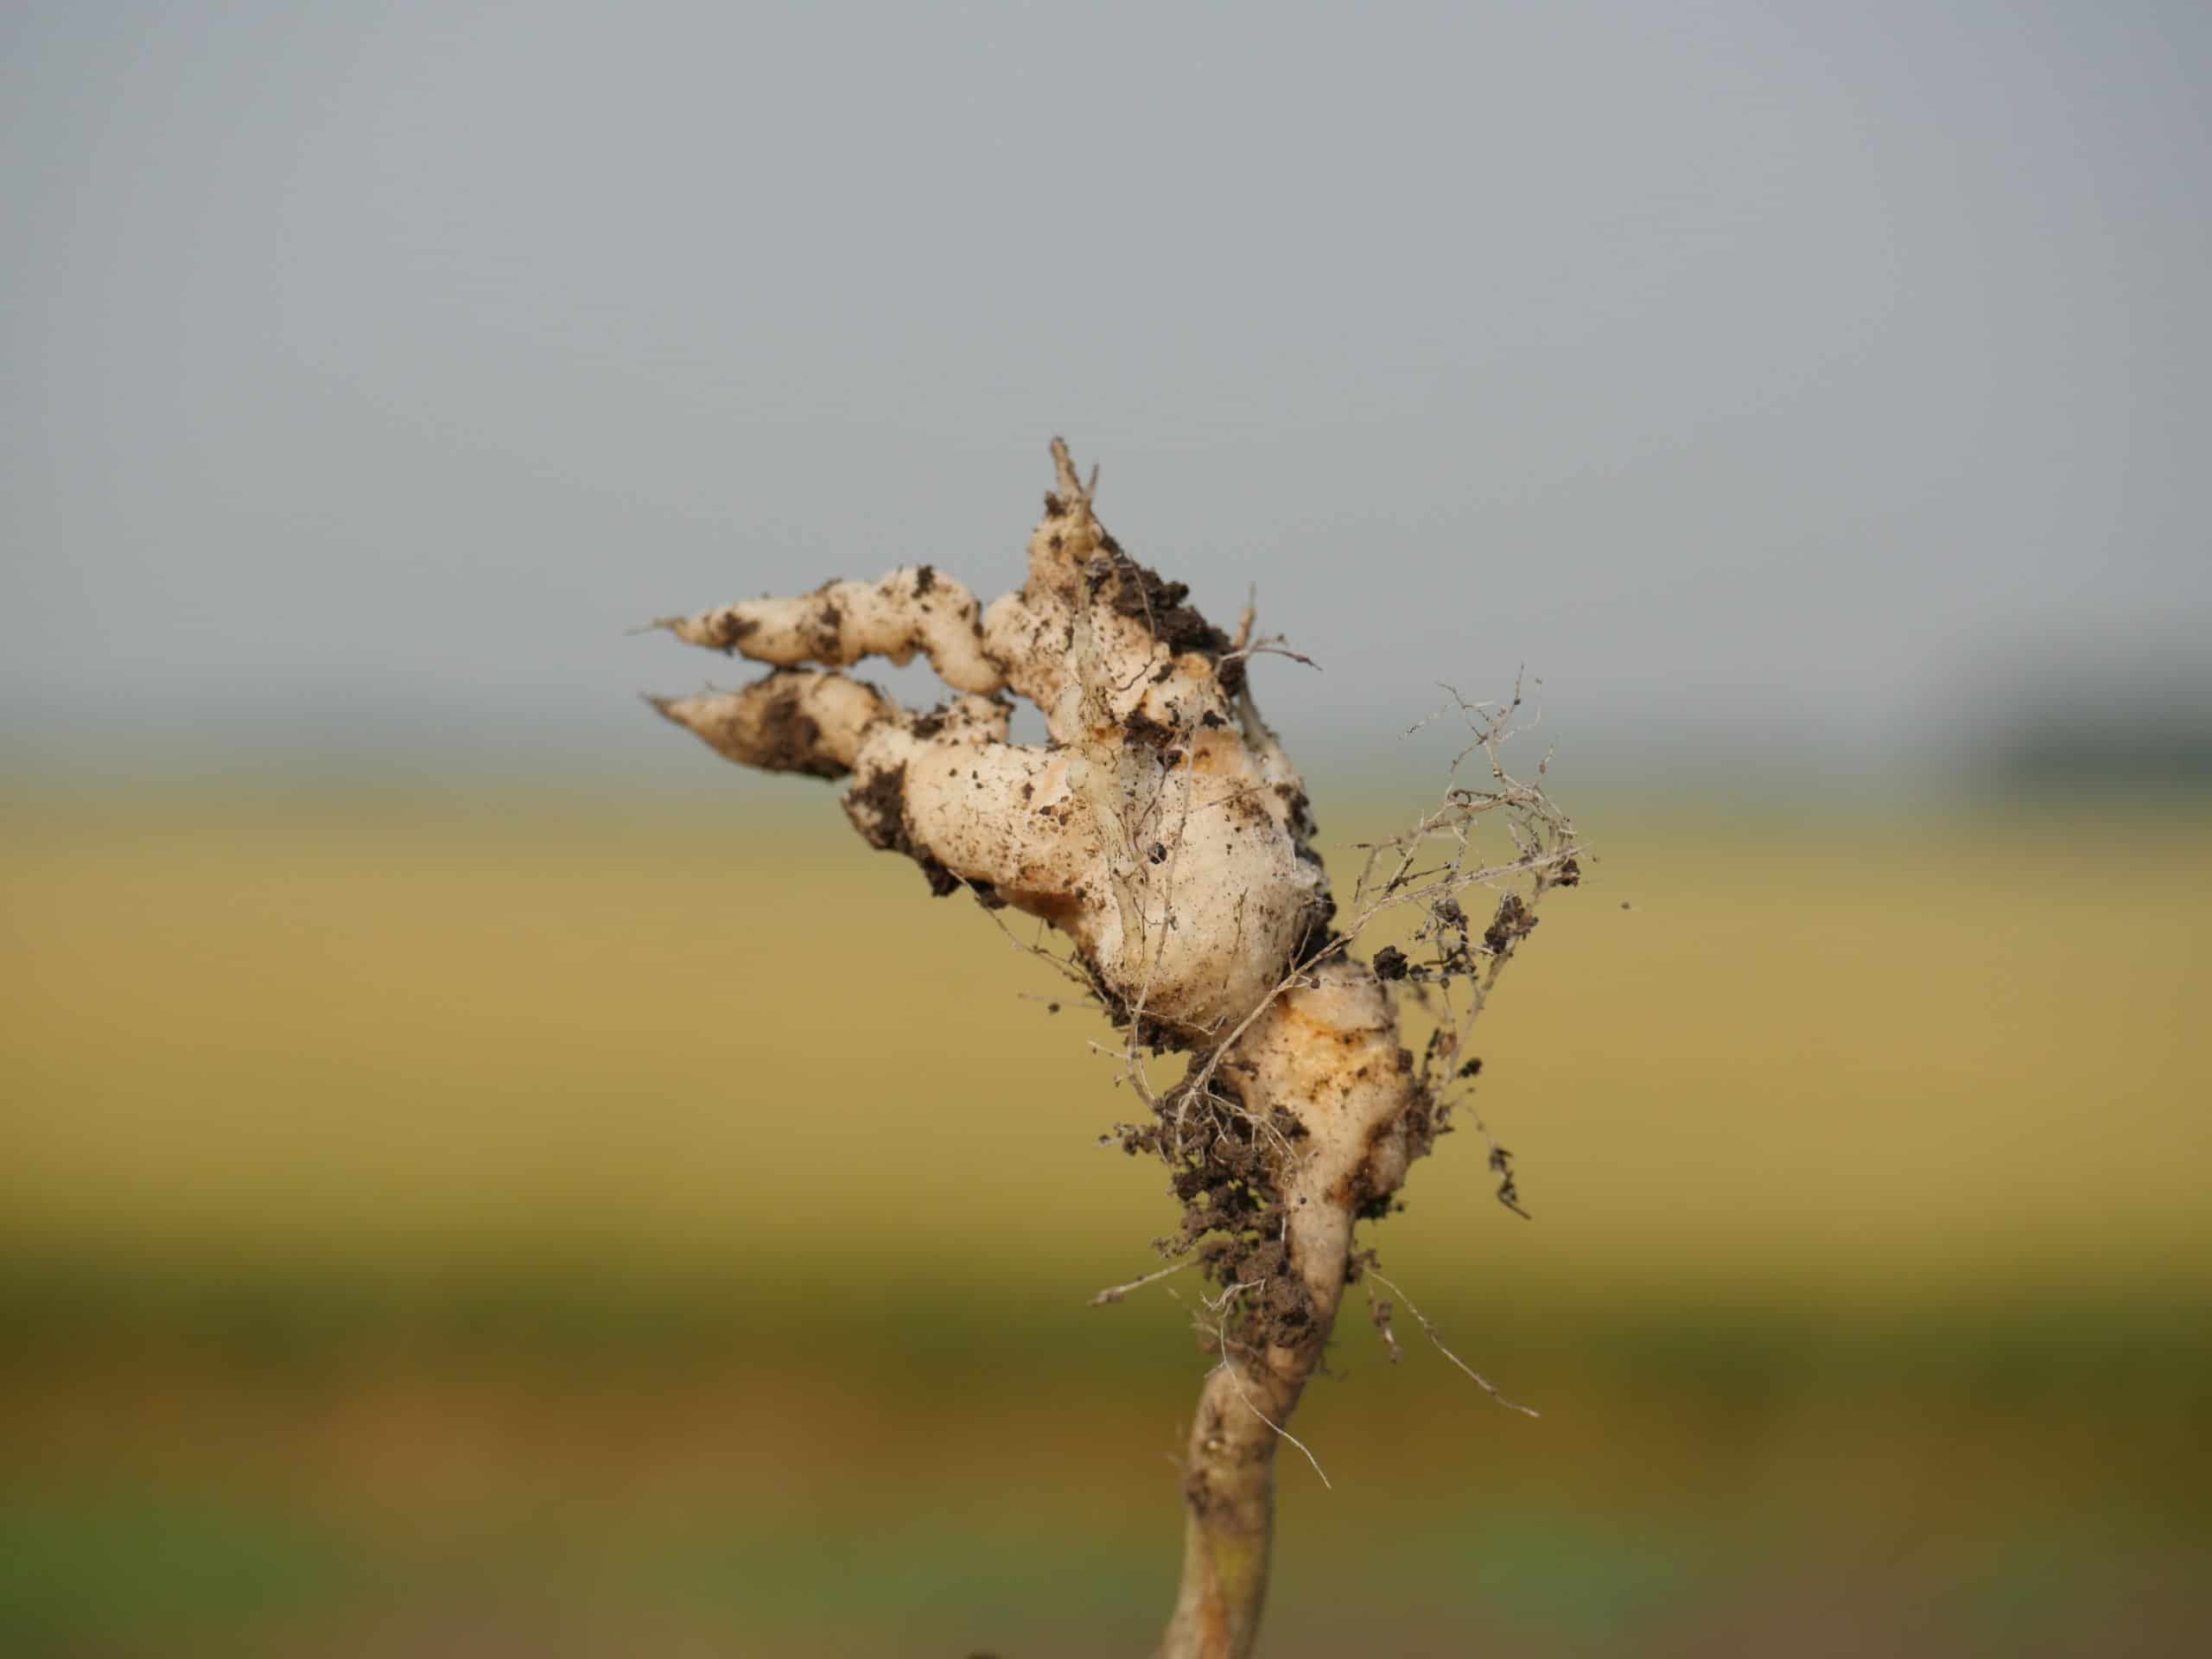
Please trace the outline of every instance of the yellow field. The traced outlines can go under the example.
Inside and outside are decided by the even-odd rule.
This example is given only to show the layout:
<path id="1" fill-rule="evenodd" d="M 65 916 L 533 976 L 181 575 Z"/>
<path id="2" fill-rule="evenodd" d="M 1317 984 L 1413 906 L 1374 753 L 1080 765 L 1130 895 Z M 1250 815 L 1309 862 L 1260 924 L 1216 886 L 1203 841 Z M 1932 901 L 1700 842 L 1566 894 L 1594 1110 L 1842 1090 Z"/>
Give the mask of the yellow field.
<path id="1" fill-rule="evenodd" d="M 537 797 L 219 803 L 168 796 L 11 807 L 0 853 L 0 1094 L 7 1147 L 0 1191 L 10 1228 L 43 1240 L 125 1249 L 524 1255 L 556 1238 L 620 1255 L 823 1252 L 866 1262 L 888 1229 L 909 1271 L 974 1251 L 978 1215 L 1049 1272 L 1138 1270 L 1166 1216 L 1157 1172 L 1093 1148 L 1092 1137 L 1131 1106 L 1086 1042 L 1108 1034 L 1092 1014 L 1046 1010 L 1063 989 L 964 899 L 932 902 L 911 868 L 861 848 L 821 789 L 617 802 Z M 1471 1261 L 1593 1285 L 1646 1275 L 1804 1276 L 1878 1290 L 1992 1269 L 2084 1276 L 2211 1269 L 2212 836 L 2154 817 L 1869 819 L 1599 804 L 1582 816 L 1604 861 L 1584 888 L 1557 895 L 1482 1032 L 1484 1112 L 1520 1160 L 1533 1227 L 1492 1205 L 1472 1142 L 1446 1142 L 1387 1232 L 1395 1261 L 1433 1275 Z"/>
<path id="2" fill-rule="evenodd" d="M 1107 1033 L 964 898 L 932 901 L 911 866 L 861 848 L 822 789 L 731 787 L 626 800 L 533 795 L 17 802 L 0 830 L 0 1651 L 29 1654 L 893 1656 L 1142 1652 L 1171 1592 L 1179 1423 L 1205 1363 L 1162 1291 L 1094 1312 L 1090 1289 L 1144 1270 L 1170 1217 L 1160 1171 L 1093 1144 L 1132 1105 L 1086 1044 Z M 1377 1237 L 1393 1275 L 1542 1420 L 1497 1411 L 1419 1342 L 1395 1369 L 1355 1315 L 1298 1419 L 1337 1489 L 1290 1465 L 1271 1655 L 1460 1654 L 2202 1652 L 2212 1629 L 2197 1564 L 2212 1537 L 2209 1320 L 2212 837 L 2178 817 L 1860 818 L 1599 800 L 1576 804 L 1603 861 L 1552 901 L 1481 1033 L 1484 1113 L 1517 1156 L 1533 1225 L 1496 1205 L 1474 1137 L 1446 1141 Z M 1333 840 L 1360 831 L 1318 791 Z"/>

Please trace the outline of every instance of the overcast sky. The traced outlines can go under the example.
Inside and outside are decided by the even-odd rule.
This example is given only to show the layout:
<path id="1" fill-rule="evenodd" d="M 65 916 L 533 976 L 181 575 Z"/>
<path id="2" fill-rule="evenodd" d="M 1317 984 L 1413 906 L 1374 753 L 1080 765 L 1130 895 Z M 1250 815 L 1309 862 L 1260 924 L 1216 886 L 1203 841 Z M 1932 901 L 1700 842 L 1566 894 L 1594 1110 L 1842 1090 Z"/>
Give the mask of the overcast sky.
<path id="1" fill-rule="evenodd" d="M 1014 582 L 1056 431 L 1103 468 L 1101 512 L 1126 543 L 1231 620 L 1247 589 L 1325 671 L 1268 664 L 1259 683 L 1272 714 L 1310 742 L 1389 734 L 1433 703 L 1436 680 L 1494 692 L 1526 661 L 1566 752 L 1656 765 L 1731 744 L 1822 767 L 1904 753 L 2020 675 L 2121 696 L 2138 672 L 2186 679 L 2212 626 L 2212 9 L 2199 4 L 976 5 L 94 3 L 0 13 L 0 725 L 19 764 L 87 769 L 488 765 L 580 776 L 707 765 L 632 700 L 740 671 L 624 628 L 651 615 L 929 559 L 990 594 Z"/>

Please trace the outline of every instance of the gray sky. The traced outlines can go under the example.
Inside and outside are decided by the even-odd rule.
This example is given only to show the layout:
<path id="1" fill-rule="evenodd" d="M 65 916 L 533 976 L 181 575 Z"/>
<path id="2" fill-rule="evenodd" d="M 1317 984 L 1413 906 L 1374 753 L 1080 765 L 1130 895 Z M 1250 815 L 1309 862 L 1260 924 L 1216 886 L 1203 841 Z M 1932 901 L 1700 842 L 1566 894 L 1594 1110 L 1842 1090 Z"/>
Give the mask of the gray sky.
<path id="1" fill-rule="evenodd" d="M 1904 755 L 2023 680 L 2124 698 L 2139 669 L 2187 681 L 2212 623 L 2212 12 L 2199 4 L 963 5 L 92 3 L 7 8 L 0 67 L 0 729 L 19 762 L 104 772 L 319 765 L 678 775 L 707 764 L 630 699 L 741 671 L 622 628 L 650 615 L 931 559 L 989 593 L 1014 582 L 1057 430 L 1104 468 L 1101 512 L 1132 549 L 1231 618 L 1247 588 L 1325 672 L 1270 664 L 1260 681 L 1271 713 L 1312 744 L 1397 730 L 1450 678 L 1476 694 L 1541 673 L 1551 736 L 1605 765 L 1693 763 L 1732 745 L 1838 768 Z"/>

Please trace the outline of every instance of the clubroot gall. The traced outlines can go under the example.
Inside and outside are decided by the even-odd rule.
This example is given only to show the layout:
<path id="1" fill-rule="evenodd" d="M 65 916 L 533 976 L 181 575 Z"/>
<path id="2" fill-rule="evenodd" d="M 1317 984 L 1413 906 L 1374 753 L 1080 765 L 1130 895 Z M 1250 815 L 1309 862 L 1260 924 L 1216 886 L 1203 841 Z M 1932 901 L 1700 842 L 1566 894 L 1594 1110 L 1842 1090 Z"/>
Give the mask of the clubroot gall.
<path id="1" fill-rule="evenodd" d="M 1529 936 L 1546 893 L 1580 880 L 1584 849 L 1540 787 L 1508 776 L 1499 750 L 1522 704 L 1452 703 L 1468 732 L 1441 799 L 1402 836 L 1361 846 L 1365 860 L 1344 914 L 1332 899 L 1302 781 L 1255 706 L 1246 671 L 1256 655 L 1295 653 L 1255 633 L 1249 608 L 1233 638 L 1189 606 L 1186 589 L 1133 560 L 1103 526 L 1064 443 L 1053 442 L 1056 480 L 1030 541 L 1026 582 L 988 607 L 930 564 L 658 622 L 680 639 L 772 665 L 747 687 L 652 702 L 660 712 L 739 765 L 845 780 L 845 813 L 868 842 L 912 857 L 938 896 L 967 888 L 1004 928 L 1009 909 L 1043 924 L 1027 944 L 1117 1028 L 1119 1065 L 1144 1112 L 1107 1139 L 1165 1163 L 1183 1218 L 1160 1250 L 1206 1281 L 1194 1318 L 1215 1364 L 1205 1379 L 1182 1469 L 1186 1544 L 1179 1594 L 1160 1652 L 1165 1659 L 1227 1659 L 1251 1652 L 1267 1587 L 1277 1452 L 1350 1284 L 1381 1280 L 1372 1249 L 1355 1249 L 1354 1226 L 1387 1214 L 1413 1162 L 1433 1148 L 1480 1067 L 1468 1040 L 1501 973 Z M 902 664 L 925 656 L 953 694 L 928 712 L 910 711 L 842 670 L 873 654 Z M 1039 747 L 1009 741 L 1014 696 L 1041 710 L 1050 741 Z M 1520 1210 L 1510 1154 L 1489 1142 L 1500 1201 Z M 1404 940 L 1360 960 L 1354 945 L 1386 920 Z M 1391 1303 L 1369 1287 L 1370 1313 L 1395 1358 Z M 1401 1038 L 1401 1001 L 1428 1032 L 1417 1056 Z M 1188 1057 L 1179 1081 L 1155 1082 L 1149 1060 Z M 1111 1302 L 1174 1267 L 1098 1296 Z M 1067 955 L 1046 947 L 1046 928 L 1065 936 Z M 1406 1309 L 1442 1350 L 1436 1329 L 1406 1301 Z"/>

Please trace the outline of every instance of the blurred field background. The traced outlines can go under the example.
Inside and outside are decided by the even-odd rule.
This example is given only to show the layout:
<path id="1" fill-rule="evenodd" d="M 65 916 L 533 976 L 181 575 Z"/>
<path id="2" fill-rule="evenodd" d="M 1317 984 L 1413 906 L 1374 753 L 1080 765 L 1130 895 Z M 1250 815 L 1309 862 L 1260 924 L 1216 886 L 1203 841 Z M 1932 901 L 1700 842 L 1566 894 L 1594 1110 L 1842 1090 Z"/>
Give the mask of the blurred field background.
<path id="1" fill-rule="evenodd" d="M 2212 9 L 2184 0 L 1776 7 L 1754 0 L 950 7 L 517 0 L 28 0 L 0 10 L 0 1656 L 1079 1658 L 1149 1652 L 1178 1562 L 1174 1448 L 1205 1363 L 1167 1286 L 1093 1309 L 1170 1223 L 1162 1173 L 1096 1145 L 1129 1109 L 1084 1014 L 976 910 L 858 846 L 823 789 L 736 776 L 634 702 L 745 670 L 623 631 L 653 616 L 927 561 L 988 596 L 1013 585 L 1056 431 L 1103 472 L 1101 510 L 1127 546 L 1227 624 L 1244 601 L 1324 671 L 1267 659 L 1254 672 L 1337 849 L 1434 798 L 1437 680 L 1495 697 L 1523 666 L 1557 789 L 1600 851 L 1582 888 L 1555 896 L 1481 1033 L 1483 1112 L 1516 1157 L 1532 1223 L 1496 1205 L 1475 1136 L 1447 1141 L 1377 1236 L 1389 1274 L 1536 1421 L 1497 1408 L 1402 1320 L 1395 1368 L 1354 1307 L 1297 1424 L 1336 1487 L 1289 1458 L 1269 1656 L 2212 1652 L 2212 561 L 2202 486 L 2212 413 Z"/>
<path id="2" fill-rule="evenodd" d="M 1177 1430 L 1205 1361 L 1160 1289 L 1094 1310 L 1090 1292 L 1144 1270 L 1171 1213 L 1160 1171 L 1091 1144 L 1127 1105 L 1084 1044 L 1103 1032 L 966 900 L 931 901 L 910 868 L 853 842 L 825 789 L 713 792 L 58 793 L 10 802 L 4 820 L 0 1481 L 0 1649 L 11 1653 L 1047 1655 L 1143 1651 L 1173 1587 Z M 2211 1630 L 2212 1222 L 2207 1220 L 2212 838 L 2179 810 L 1933 806 L 1914 815 L 1605 795 L 1577 805 L 1603 857 L 1586 887 L 1558 896 L 1490 1017 L 1480 1104 L 1521 1162 L 1533 1224 L 1492 1203 L 1475 1141 L 1446 1141 L 1376 1236 L 1388 1268 L 1457 1348 L 1543 1417 L 1499 1411 L 1418 1338 L 1393 1369 L 1354 1304 L 1299 1424 L 1336 1486 L 1287 1460 L 1274 1654 L 1385 1653 L 2188 1652 Z M 1320 806 L 1332 846 L 1396 816 L 1373 785 Z"/>

